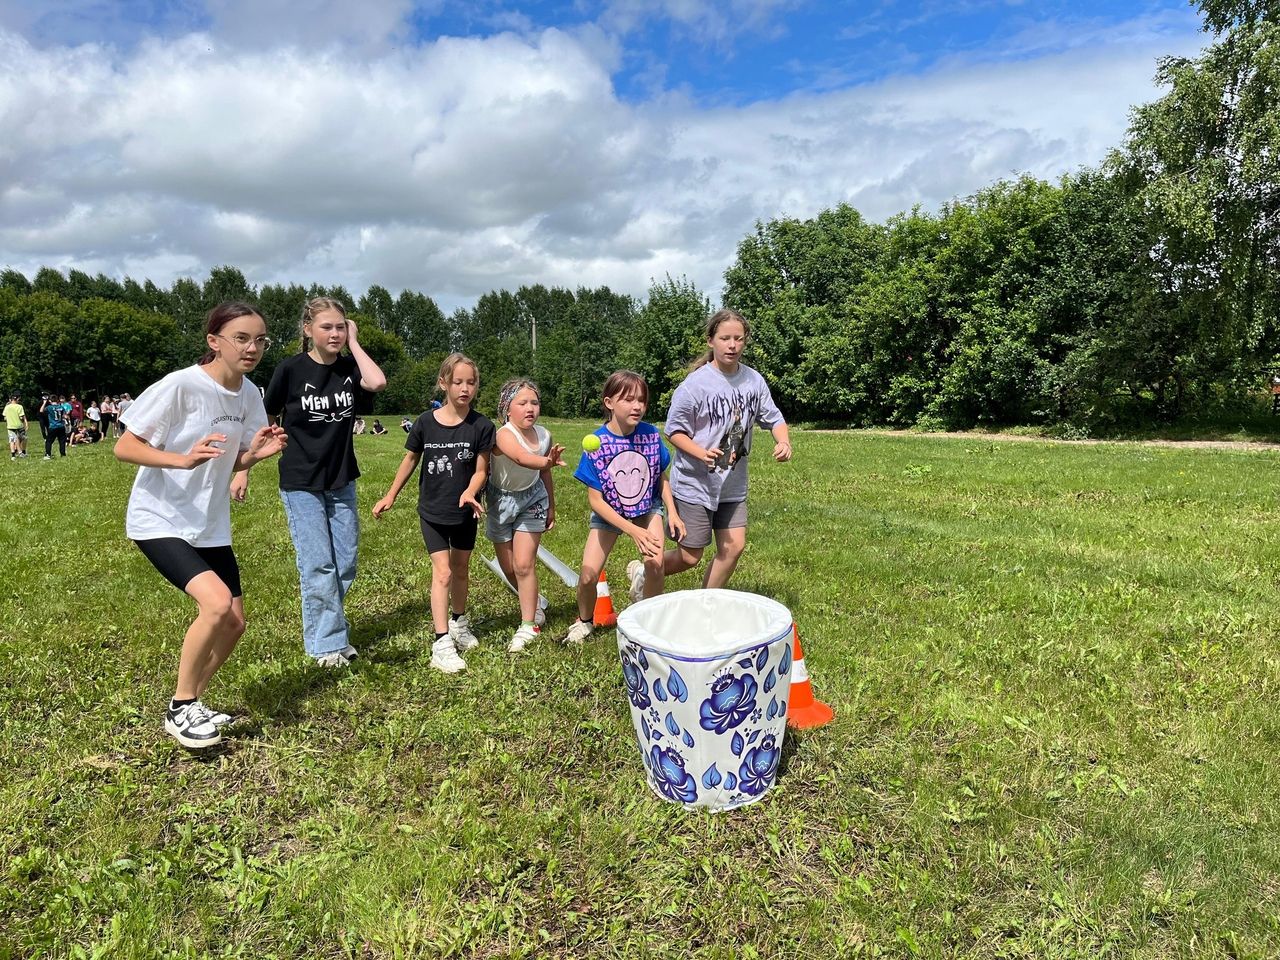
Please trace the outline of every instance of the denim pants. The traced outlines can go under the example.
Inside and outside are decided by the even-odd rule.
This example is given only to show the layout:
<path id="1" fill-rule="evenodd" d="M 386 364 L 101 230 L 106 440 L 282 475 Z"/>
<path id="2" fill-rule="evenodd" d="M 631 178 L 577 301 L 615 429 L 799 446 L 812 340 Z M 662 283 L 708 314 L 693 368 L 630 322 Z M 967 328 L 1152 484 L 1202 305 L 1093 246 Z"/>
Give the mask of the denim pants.
<path id="1" fill-rule="evenodd" d="M 341 488 L 328 491 L 280 490 L 294 547 L 301 587 L 304 648 L 308 655 L 315 657 L 342 650 L 349 644 L 349 626 L 343 610 L 343 601 L 355 578 L 359 527 L 356 503 L 356 485 L 354 481 Z"/>

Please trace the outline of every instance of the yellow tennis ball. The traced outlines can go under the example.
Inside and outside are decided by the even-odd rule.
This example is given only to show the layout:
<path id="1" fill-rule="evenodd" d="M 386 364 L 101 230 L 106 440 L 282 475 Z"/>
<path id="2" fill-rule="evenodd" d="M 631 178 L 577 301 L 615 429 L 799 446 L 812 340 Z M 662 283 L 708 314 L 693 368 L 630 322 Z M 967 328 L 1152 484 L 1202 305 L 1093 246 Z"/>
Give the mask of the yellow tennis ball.
<path id="1" fill-rule="evenodd" d="M 593 433 L 585 436 L 582 441 L 582 446 L 585 451 L 594 452 L 600 449 L 601 445 L 601 440 L 599 436 Z"/>

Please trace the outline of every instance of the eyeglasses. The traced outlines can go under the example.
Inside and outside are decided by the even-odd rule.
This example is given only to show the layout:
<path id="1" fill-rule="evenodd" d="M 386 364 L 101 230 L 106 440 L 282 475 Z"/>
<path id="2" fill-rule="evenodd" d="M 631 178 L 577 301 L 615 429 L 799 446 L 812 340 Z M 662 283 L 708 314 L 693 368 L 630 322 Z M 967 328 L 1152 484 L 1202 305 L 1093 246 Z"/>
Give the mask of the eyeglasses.
<path id="1" fill-rule="evenodd" d="M 214 336 L 226 340 L 232 343 L 242 352 L 248 349 L 251 344 L 256 345 L 261 351 L 265 351 L 271 348 L 273 342 L 271 338 L 267 336 L 262 336 L 253 338 L 243 334 L 237 334 L 230 337 L 216 333 L 211 336 Z"/>

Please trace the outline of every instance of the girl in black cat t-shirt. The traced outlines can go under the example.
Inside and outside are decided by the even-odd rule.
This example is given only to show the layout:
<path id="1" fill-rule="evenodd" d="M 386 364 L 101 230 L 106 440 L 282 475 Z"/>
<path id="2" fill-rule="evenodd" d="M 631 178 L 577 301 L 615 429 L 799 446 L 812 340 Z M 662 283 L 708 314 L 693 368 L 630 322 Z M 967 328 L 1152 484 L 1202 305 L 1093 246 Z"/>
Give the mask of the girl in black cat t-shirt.
<path id="1" fill-rule="evenodd" d="M 358 653 L 350 642 L 350 626 L 345 616 L 344 600 L 355 579 L 359 530 L 355 482 L 359 474 L 352 439 L 356 411 L 365 409 L 371 395 L 385 388 L 386 376 L 358 342 L 356 324 L 347 318 L 341 301 L 319 296 L 305 303 L 301 326 L 303 351 L 278 364 L 263 398 L 267 412 L 284 427 L 290 442 L 279 464 L 280 493 L 294 546 L 301 588 L 304 651 L 323 666 L 343 667 Z"/>
<path id="2" fill-rule="evenodd" d="M 457 352 L 444 359 L 437 384 L 446 396 L 443 406 L 424 412 L 411 427 L 405 444 L 406 454 L 386 495 L 372 508 L 375 518 L 389 510 L 421 461 L 418 510 L 421 530 L 432 564 L 431 607 L 435 636 L 430 666 L 447 673 L 457 673 L 467 666 L 457 651 L 473 648 L 477 643 L 465 611 L 469 590 L 469 563 L 476 539 L 477 521 L 483 509 L 478 498 L 487 480 L 490 454 L 496 440 L 493 422 L 470 408 L 478 390 L 478 371 L 474 361 Z"/>

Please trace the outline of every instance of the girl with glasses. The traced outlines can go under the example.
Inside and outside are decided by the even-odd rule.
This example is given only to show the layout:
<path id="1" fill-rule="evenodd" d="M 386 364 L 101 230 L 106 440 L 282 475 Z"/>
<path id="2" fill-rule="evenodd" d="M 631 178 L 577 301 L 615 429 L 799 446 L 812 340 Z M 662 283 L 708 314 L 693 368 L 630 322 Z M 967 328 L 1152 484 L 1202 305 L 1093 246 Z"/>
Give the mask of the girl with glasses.
<path id="1" fill-rule="evenodd" d="M 222 729 L 233 717 L 203 705 L 202 698 L 215 672 L 228 657 L 246 628 L 239 570 L 231 545 L 229 487 L 233 473 L 243 471 L 286 448 L 285 431 L 268 425 L 259 391 L 247 377 L 263 356 L 257 341 L 265 335 L 265 323 L 255 307 L 237 302 L 221 304 L 208 313 L 206 332 L 207 351 L 198 364 L 173 372 L 145 390 L 123 416 L 124 432 L 113 449 L 118 460 L 139 465 L 126 512 L 126 534 L 165 578 L 196 601 L 198 612 L 183 641 L 175 691 L 166 712 L 165 730 L 186 748 L 200 750 L 220 743 Z M 227 345 L 245 339 L 244 349 Z"/>

